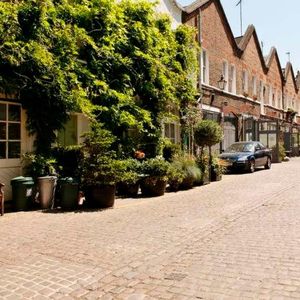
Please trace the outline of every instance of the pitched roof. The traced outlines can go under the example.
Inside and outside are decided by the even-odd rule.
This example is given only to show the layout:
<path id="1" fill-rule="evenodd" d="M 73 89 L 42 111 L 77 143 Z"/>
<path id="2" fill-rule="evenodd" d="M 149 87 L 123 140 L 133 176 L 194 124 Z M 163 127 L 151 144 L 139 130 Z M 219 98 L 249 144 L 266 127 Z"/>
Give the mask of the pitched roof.
<path id="1" fill-rule="evenodd" d="M 178 3 L 177 0 L 171 0 L 172 3 L 179 9 L 183 11 L 184 10 L 183 6 Z"/>
<path id="2" fill-rule="evenodd" d="M 254 42 L 255 42 L 259 57 L 264 71 L 267 72 L 267 68 L 266 64 L 262 51 L 257 34 L 254 25 L 249 25 L 244 35 L 239 39 L 238 46 L 243 54 L 247 47 L 252 37 L 254 38 Z"/>
<path id="3" fill-rule="evenodd" d="M 287 62 L 286 67 L 287 68 L 283 69 L 285 74 L 284 73 L 286 81 L 289 75 L 293 76 L 292 77 L 293 82 L 296 92 L 298 92 L 298 87 L 295 76 L 293 68 L 291 63 L 289 62 Z"/>
<path id="4" fill-rule="evenodd" d="M 184 14 L 187 15 L 201 8 L 207 4 L 214 2 L 219 11 L 224 22 L 229 35 L 229 38 L 231 42 L 234 52 L 238 55 L 240 55 L 240 49 L 238 48 L 233 34 L 223 7 L 220 1 L 221 0 L 196 0 L 191 4 L 187 6 L 186 5 L 183 9 Z"/>
<path id="5" fill-rule="evenodd" d="M 270 68 L 273 61 L 275 59 L 277 63 L 279 70 L 281 78 L 284 83 L 285 79 L 283 72 L 281 71 L 282 69 L 278 54 L 277 49 L 274 47 L 272 47 L 268 55 L 265 59 L 266 65 L 268 69 Z"/>
<path id="6" fill-rule="evenodd" d="M 189 5 L 184 7 L 184 11 L 189 14 L 190 13 L 196 10 L 197 9 L 198 9 L 202 6 L 211 1 L 212 0 L 196 0 Z"/>

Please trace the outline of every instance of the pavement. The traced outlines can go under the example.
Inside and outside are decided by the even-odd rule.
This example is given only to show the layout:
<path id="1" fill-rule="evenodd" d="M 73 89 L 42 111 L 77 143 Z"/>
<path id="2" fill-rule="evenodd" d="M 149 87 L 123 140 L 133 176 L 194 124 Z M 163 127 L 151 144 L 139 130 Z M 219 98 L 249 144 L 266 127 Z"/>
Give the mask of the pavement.
<path id="1" fill-rule="evenodd" d="M 271 170 L 261 170 L 251 174 L 225 175 L 222 181 L 187 191 L 167 194 L 158 198 L 117 200 L 115 208 L 102 211 L 71 212 L 67 213 L 42 211 L 9 213 L 0 218 L 0 299 L 126 299 L 130 300 L 151 299 L 300 299 L 300 158 L 294 158 L 290 162 L 273 165 Z"/>

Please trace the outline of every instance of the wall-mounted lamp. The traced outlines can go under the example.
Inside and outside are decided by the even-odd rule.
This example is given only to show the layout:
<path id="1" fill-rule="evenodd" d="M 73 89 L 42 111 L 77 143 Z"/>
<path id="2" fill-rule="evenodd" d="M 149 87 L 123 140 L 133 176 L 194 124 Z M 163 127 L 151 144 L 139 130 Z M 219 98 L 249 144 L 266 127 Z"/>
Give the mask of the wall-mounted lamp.
<path id="1" fill-rule="evenodd" d="M 224 77 L 225 76 L 221 75 L 220 80 L 217 82 L 218 84 L 219 89 L 224 90 L 225 88 L 225 86 L 227 82 Z"/>

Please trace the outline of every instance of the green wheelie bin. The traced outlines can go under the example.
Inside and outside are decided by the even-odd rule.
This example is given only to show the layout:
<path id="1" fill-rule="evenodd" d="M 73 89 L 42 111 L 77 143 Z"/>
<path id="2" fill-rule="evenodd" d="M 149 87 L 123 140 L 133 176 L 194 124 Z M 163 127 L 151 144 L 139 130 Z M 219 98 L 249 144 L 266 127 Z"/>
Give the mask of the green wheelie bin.
<path id="1" fill-rule="evenodd" d="M 66 178 L 61 178 L 58 183 L 59 185 L 59 195 L 61 207 L 64 210 L 73 210 L 77 208 L 78 204 L 78 199 L 79 185 L 77 181 L 73 178 L 72 177 L 68 177 Z"/>
<path id="2" fill-rule="evenodd" d="M 12 200 L 13 209 L 16 211 L 21 211 L 28 210 L 30 206 L 32 198 L 32 191 L 34 186 L 34 182 L 32 177 L 26 177 L 21 176 L 14 178 L 11 180 L 12 192 Z"/>

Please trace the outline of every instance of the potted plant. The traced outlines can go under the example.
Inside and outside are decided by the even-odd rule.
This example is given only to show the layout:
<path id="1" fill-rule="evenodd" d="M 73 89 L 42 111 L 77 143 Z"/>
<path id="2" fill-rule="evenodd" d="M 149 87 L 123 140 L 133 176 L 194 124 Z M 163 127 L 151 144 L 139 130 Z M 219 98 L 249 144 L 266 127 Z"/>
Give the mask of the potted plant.
<path id="1" fill-rule="evenodd" d="M 205 151 L 203 151 L 197 158 L 197 165 L 199 168 L 201 172 L 201 178 L 199 182 L 200 185 L 205 185 L 210 183 L 210 171 L 209 160 L 209 156 L 207 152 Z"/>
<path id="2" fill-rule="evenodd" d="M 180 189 L 187 190 L 193 188 L 195 182 L 199 182 L 201 178 L 201 171 L 197 165 L 197 164 L 194 158 L 187 155 L 181 157 L 181 161 L 184 174 L 184 177 L 182 182 L 180 185 Z"/>
<path id="3" fill-rule="evenodd" d="M 143 174 L 141 175 L 144 177 L 141 181 L 141 191 L 144 196 L 162 196 L 165 192 L 169 172 L 170 164 L 161 157 L 157 157 L 155 158 L 149 159 L 143 162 L 141 169 Z"/>
<path id="4" fill-rule="evenodd" d="M 201 120 L 196 126 L 194 135 L 196 143 L 200 148 L 200 153 L 199 162 L 202 169 L 202 174 L 205 175 L 208 171 L 208 176 L 210 176 L 210 170 L 212 163 L 212 158 L 211 147 L 216 144 L 221 142 L 223 135 L 223 131 L 220 125 L 216 122 L 212 120 Z M 208 156 L 208 164 L 207 160 L 204 150 L 205 147 L 208 147 L 209 151 Z M 209 169 L 207 171 L 207 164 Z"/>
<path id="5" fill-rule="evenodd" d="M 120 181 L 125 171 L 125 167 L 123 162 L 116 159 L 115 153 L 112 149 L 112 145 L 115 140 L 114 136 L 109 131 L 104 129 L 99 124 L 93 123 L 90 132 L 86 134 L 83 144 L 83 158 L 81 162 L 82 182 L 84 189 L 87 202 L 89 206 L 97 208 L 104 208 L 113 207 L 115 199 L 116 183 Z"/>
<path id="6" fill-rule="evenodd" d="M 118 195 L 128 197 L 136 197 L 138 193 L 139 189 L 139 182 L 140 178 L 139 173 L 141 167 L 141 163 L 136 159 L 131 159 L 123 160 L 124 168 L 124 174 L 121 180 L 117 185 L 118 193 Z"/>
<path id="7" fill-rule="evenodd" d="M 180 186 L 183 181 L 185 176 L 185 171 L 184 173 L 182 162 L 179 160 L 174 160 L 174 161 L 170 163 L 170 166 L 168 174 L 169 191 L 175 192 L 179 190 Z"/>
<path id="8" fill-rule="evenodd" d="M 220 162 L 218 156 L 213 156 L 212 160 L 211 169 L 210 177 L 212 182 L 217 181 L 223 180 L 222 179 L 222 175 L 225 174 L 226 170 L 226 168 L 220 164 Z"/>

